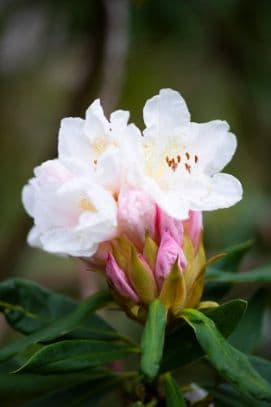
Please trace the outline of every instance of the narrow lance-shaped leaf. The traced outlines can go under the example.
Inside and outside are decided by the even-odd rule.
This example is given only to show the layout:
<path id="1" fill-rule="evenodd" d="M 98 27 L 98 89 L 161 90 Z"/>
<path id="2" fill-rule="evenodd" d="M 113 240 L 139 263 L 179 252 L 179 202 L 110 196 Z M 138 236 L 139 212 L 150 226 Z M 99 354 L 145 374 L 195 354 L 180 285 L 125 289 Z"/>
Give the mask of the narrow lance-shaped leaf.
<path id="1" fill-rule="evenodd" d="M 266 302 L 265 296 L 262 290 L 260 290 L 249 300 L 248 305 L 247 312 L 241 320 L 237 328 L 230 337 L 229 341 L 232 345 L 240 350 L 245 353 L 252 353 L 257 347 L 261 343 L 262 337 L 263 327 L 264 313 Z"/>
<path id="2" fill-rule="evenodd" d="M 246 395 L 261 401 L 267 401 L 271 402 L 271 387 L 257 372 L 252 366 L 247 356 L 239 351 L 229 344 L 217 329 L 213 321 L 212 321 L 205 315 L 199 311 L 194 309 L 187 309 L 183 311 L 183 317 L 193 329 L 199 343 L 206 353 L 211 363 L 225 379 L 231 383 L 240 391 Z"/>
<path id="3" fill-rule="evenodd" d="M 0 284 L 0 309 L 4 314 L 7 321 L 15 330 L 28 335 L 33 333 L 47 326 L 59 318 L 71 313 L 79 305 L 76 301 L 69 297 L 55 292 L 43 287 L 31 281 L 14 278 L 5 281 Z M 116 338 L 117 332 L 106 322 L 99 315 L 92 315 L 83 322 L 82 326 L 73 333 L 72 337 L 92 339 L 97 338 L 101 339 L 104 338 Z"/>
<path id="4" fill-rule="evenodd" d="M 166 309 L 164 305 L 161 301 L 157 299 L 150 304 L 148 314 L 148 318 L 144 330 L 141 341 L 141 349 L 142 353 L 141 360 L 141 369 L 144 374 L 150 379 L 154 379 L 158 372 L 160 367 L 160 363 L 163 353 L 165 330 L 167 319 L 167 313 Z"/>
<path id="5" fill-rule="evenodd" d="M 240 265 L 244 257 L 251 247 L 254 241 L 248 241 L 243 243 L 232 246 L 224 250 L 224 255 L 210 267 L 208 267 L 206 273 L 207 277 L 211 269 L 217 270 L 225 270 L 233 274 L 237 273 L 240 267 Z M 216 281 L 206 281 L 209 283 L 205 285 L 204 293 L 204 297 L 208 299 L 217 300 L 225 296 L 225 295 L 230 288 L 231 287 L 230 283 L 222 285 L 223 284 L 216 283 Z"/>
<path id="6" fill-rule="evenodd" d="M 15 354 L 22 351 L 32 344 L 53 339 L 64 335 L 72 331 L 97 310 L 103 307 L 112 300 L 111 295 L 107 292 L 99 292 L 88 298 L 80 303 L 73 312 L 65 316 L 54 321 L 51 325 L 40 330 L 30 335 L 3 348 L 0 352 L 0 361 L 6 360 Z"/>
<path id="7" fill-rule="evenodd" d="M 206 281 L 212 282 L 223 283 L 271 283 L 271 265 L 268 266 L 257 268 L 251 271 L 234 274 L 230 272 L 219 270 L 211 267 L 207 269 L 206 276 Z"/>
<path id="8" fill-rule="evenodd" d="M 172 334 L 166 336 L 164 356 L 162 366 L 163 371 L 171 370 L 192 362 L 193 361 L 203 356 L 204 352 L 198 343 L 190 326 L 186 324 L 182 324 L 171 333 Z M 207 310 L 204 311 L 204 314 L 214 321 L 217 327 L 223 335 L 223 336 L 228 337 L 236 327 L 243 315 L 246 309 L 246 301 L 242 300 L 232 300 L 218 307 Z"/>
<path id="9" fill-rule="evenodd" d="M 240 266 L 240 264 L 244 257 L 251 248 L 253 245 L 253 240 L 248 240 L 250 241 L 247 241 L 225 249 L 225 254 L 222 258 L 215 262 L 214 267 L 217 269 L 222 270 L 226 270 L 232 273 L 236 273 L 238 270 Z"/>
<path id="10" fill-rule="evenodd" d="M 14 399 L 14 402 L 19 395 L 21 401 L 24 397 L 29 398 L 30 396 L 37 397 L 42 394 L 48 393 L 67 386 L 72 385 L 99 378 L 107 378 L 112 376 L 112 373 L 107 369 L 92 369 L 85 372 L 58 374 L 44 376 L 37 374 L 27 373 L 23 373 L 19 375 L 10 374 L 11 368 L 9 368 L 7 373 L 0 373 L 0 389 L 1 401 L 6 398 L 11 403 Z M 6 404 L 0 404 L 3 406 Z"/>
<path id="11" fill-rule="evenodd" d="M 165 374 L 163 379 L 165 388 L 166 400 L 166 407 L 184 407 L 187 405 L 186 404 L 180 389 L 178 385 L 170 373 L 166 373 L 168 374 Z"/>
<path id="12" fill-rule="evenodd" d="M 264 359 L 264 358 L 252 355 L 248 355 L 249 359 L 254 368 L 258 371 L 258 373 L 266 379 L 270 384 L 271 386 L 271 361 L 269 360 Z"/>
<path id="13" fill-rule="evenodd" d="M 223 383 L 214 389 L 211 390 L 215 397 L 214 401 L 221 407 L 258 407 L 269 407 L 271 403 L 260 402 L 257 400 L 245 396 L 232 387 L 231 385 Z M 250 362 L 260 375 L 263 377 L 271 384 L 271 361 L 252 355 L 248 356 Z"/>
<path id="14" fill-rule="evenodd" d="M 119 382 L 119 378 L 112 376 L 112 377 L 93 380 L 89 380 L 79 384 L 71 386 L 66 386 L 66 387 L 41 397 L 26 404 L 24 404 L 24 407 L 37 407 L 60 406 L 81 406 L 79 407 L 97 406 L 100 400 L 104 398 L 107 394 L 115 388 Z"/>
<path id="15" fill-rule="evenodd" d="M 16 370 L 16 372 L 28 372 L 42 374 L 54 374 L 76 372 L 99 366 L 124 357 L 131 353 L 138 351 L 140 351 L 124 344 L 112 343 L 106 341 L 84 340 L 78 340 L 70 340 L 58 342 L 44 347 L 33 355 L 23 366 Z"/>

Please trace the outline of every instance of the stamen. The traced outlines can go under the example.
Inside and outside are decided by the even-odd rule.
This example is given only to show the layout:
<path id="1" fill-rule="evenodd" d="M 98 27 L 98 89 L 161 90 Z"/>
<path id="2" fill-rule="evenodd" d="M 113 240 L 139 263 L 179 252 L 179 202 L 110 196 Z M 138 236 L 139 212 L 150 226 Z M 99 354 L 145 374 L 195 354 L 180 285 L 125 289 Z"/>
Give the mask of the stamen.
<path id="1" fill-rule="evenodd" d="M 190 159 L 190 155 L 187 151 L 185 154 L 188 161 Z"/>
<path id="2" fill-rule="evenodd" d="M 185 163 L 185 167 L 188 172 L 191 173 L 191 166 L 189 164 Z"/>
<path id="3" fill-rule="evenodd" d="M 174 159 L 173 162 L 172 170 L 175 172 L 178 166 L 178 165 L 175 161 Z"/>
<path id="4" fill-rule="evenodd" d="M 178 154 L 177 159 L 178 163 L 182 162 L 181 161 L 181 156 L 179 155 Z"/>
<path id="5" fill-rule="evenodd" d="M 199 160 L 197 155 L 195 155 L 194 160 L 195 158 L 195 163 L 199 162 L 197 161 Z"/>

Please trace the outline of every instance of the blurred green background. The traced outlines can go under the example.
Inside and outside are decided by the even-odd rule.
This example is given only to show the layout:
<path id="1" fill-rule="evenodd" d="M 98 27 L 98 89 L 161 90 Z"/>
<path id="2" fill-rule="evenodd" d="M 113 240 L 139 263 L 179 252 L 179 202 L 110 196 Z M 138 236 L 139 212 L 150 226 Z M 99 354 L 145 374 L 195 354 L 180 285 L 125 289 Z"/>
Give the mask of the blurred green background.
<path id="1" fill-rule="evenodd" d="M 74 261 L 49 255 L 26 246 L 25 237 L 32 223 L 24 212 L 21 202 L 21 188 L 32 175 L 33 167 L 45 160 L 55 158 L 59 123 L 63 116 L 81 116 L 94 98 L 101 97 L 107 113 L 117 108 L 129 109 L 133 120 L 143 128 L 142 107 L 146 100 L 164 87 L 171 87 L 181 92 L 188 104 L 194 121 L 201 122 L 217 119 L 226 119 L 238 137 L 239 148 L 228 170 L 240 179 L 244 187 L 244 200 L 235 207 L 205 215 L 205 239 L 209 253 L 215 253 L 222 248 L 251 238 L 255 239 L 254 248 L 244 266 L 248 268 L 270 260 L 271 235 L 271 165 L 270 161 L 271 143 L 271 23 L 271 1 L 265 0 L 222 0 L 91 0 L 2 0 L 0 4 L 0 90 L 1 94 L 0 127 L 1 142 L 0 157 L 1 206 L 0 251 L 0 280 L 15 275 L 33 279 L 47 286 L 80 297 L 93 288 L 93 281 L 86 282 Z M 2 322 L 2 340 L 8 331 Z"/>

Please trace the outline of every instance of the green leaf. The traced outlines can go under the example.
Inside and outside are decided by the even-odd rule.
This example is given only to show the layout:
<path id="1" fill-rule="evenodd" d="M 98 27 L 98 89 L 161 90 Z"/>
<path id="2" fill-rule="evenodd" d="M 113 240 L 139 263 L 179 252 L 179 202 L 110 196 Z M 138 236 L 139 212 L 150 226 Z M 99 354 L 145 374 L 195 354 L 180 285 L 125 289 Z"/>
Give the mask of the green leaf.
<path id="1" fill-rule="evenodd" d="M 207 268 L 205 275 L 209 274 L 211 269 L 220 270 L 225 270 L 231 273 L 236 273 L 239 269 L 244 256 L 249 250 L 253 244 L 252 240 L 224 249 L 225 254 L 222 258 L 216 261 L 212 266 Z M 214 281 L 212 282 L 207 280 L 204 290 L 204 299 L 218 300 L 222 298 L 227 292 L 230 289 L 231 285 L 229 284 L 222 285 L 218 284 Z"/>
<path id="2" fill-rule="evenodd" d="M 264 311 L 266 303 L 264 293 L 260 290 L 249 300 L 248 305 L 247 311 L 241 320 L 237 328 L 230 337 L 229 341 L 232 345 L 240 350 L 245 353 L 250 353 L 254 351 L 256 347 L 260 344 L 262 336 Z"/>
<path id="3" fill-rule="evenodd" d="M 241 272 L 236 274 L 226 271 L 218 270 L 214 268 L 209 267 L 206 273 L 206 282 L 229 283 L 271 283 L 271 265 L 268 266 L 257 268 L 252 271 L 245 272 Z"/>
<path id="4" fill-rule="evenodd" d="M 203 356 L 204 352 L 198 343 L 194 335 L 192 330 L 188 325 L 184 325 L 181 320 L 178 327 L 170 334 L 166 336 L 164 354 L 162 366 L 163 371 L 175 369 L 191 362 Z M 203 311 L 210 319 L 214 321 L 221 333 L 226 337 L 230 335 L 236 327 L 243 315 L 246 309 L 246 301 L 242 300 L 232 300 L 218 307 Z"/>
<path id="5" fill-rule="evenodd" d="M 271 384 L 271 361 L 257 356 L 251 355 L 249 355 L 249 359 L 254 368 L 258 371 L 258 373 L 262 376 Z"/>
<path id="6" fill-rule="evenodd" d="M 198 340 L 201 346 L 206 353 L 211 363 L 223 377 L 231 383 L 241 392 L 246 395 L 261 401 L 271 401 L 271 387 L 266 380 L 262 378 L 252 366 L 247 356 L 239 351 L 229 344 L 217 329 L 213 321 L 199 311 L 194 309 L 187 309 L 183 311 L 183 317 L 193 329 Z"/>
<path id="7" fill-rule="evenodd" d="M 234 389 L 231 385 L 224 383 L 214 388 L 215 389 L 211 391 L 214 397 L 214 402 L 216 407 L 268 407 L 269 404 L 247 397 L 242 394 Z"/>
<path id="8" fill-rule="evenodd" d="M 107 292 L 99 292 L 83 301 L 77 306 L 73 312 L 57 319 L 48 326 L 30 335 L 3 348 L 0 352 L 0 361 L 3 361 L 24 350 L 31 345 L 35 343 L 51 340 L 65 335 L 74 330 L 88 318 L 98 309 L 103 307 L 111 301 L 112 299 L 111 295 Z"/>
<path id="9" fill-rule="evenodd" d="M 137 349 L 132 348 L 125 344 L 111 343 L 107 341 L 83 340 L 76 339 L 72 340 L 63 341 L 45 346 L 37 352 L 21 367 L 13 373 L 26 372 L 44 374 L 53 374 L 77 372 L 96 367 L 109 362 L 120 359 L 128 355 L 137 351 Z"/>
<path id="10" fill-rule="evenodd" d="M 253 245 L 253 240 L 250 240 L 243 243 L 232 246 L 224 250 L 226 254 L 222 258 L 215 262 L 214 267 L 215 268 L 221 270 L 226 270 L 230 272 L 235 273 L 239 270 L 240 264 L 244 257 L 251 248 Z"/>
<path id="11" fill-rule="evenodd" d="M 141 342 L 141 348 L 142 352 L 141 361 L 141 369 L 144 374 L 151 380 L 155 378 L 159 370 L 161 360 L 163 353 L 165 330 L 167 319 L 167 313 L 166 309 L 164 305 L 160 300 L 157 299 L 150 304 L 148 313 L 148 317 L 142 337 Z"/>
<path id="12" fill-rule="evenodd" d="M 214 389 L 210 389 L 214 396 L 215 405 L 219 407 L 267 407 L 271 404 L 263 402 L 255 401 L 255 399 L 249 398 L 238 392 L 234 389 L 231 385 L 223 383 Z M 271 384 L 271 362 L 262 358 L 254 356 L 249 356 L 250 362 L 253 366 L 258 372 L 262 376 Z"/>
<path id="13" fill-rule="evenodd" d="M 166 401 L 166 406 L 169 407 L 185 407 L 186 405 L 185 401 L 178 385 L 170 373 L 166 373 L 168 374 L 165 374 L 163 379 L 165 387 Z"/>
<path id="14" fill-rule="evenodd" d="M 101 377 L 108 377 L 108 372 L 94 369 L 91 372 L 75 374 L 71 374 L 53 375 L 43 376 L 36 374 L 25 374 L 15 375 L 8 373 L 0 373 L 0 389 L 1 401 L 8 400 L 9 402 L 14 401 L 17 399 L 21 401 L 24 399 L 28 399 L 31 397 L 36 397 L 49 392 L 72 385 L 87 381 L 87 380 L 94 379 Z"/>
<path id="15" fill-rule="evenodd" d="M 67 386 L 67 387 L 58 391 L 50 393 L 50 394 L 35 400 L 23 405 L 23 407 L 48 407 L 48 405 L 55 406 L 78 406 L 82 407 L 97 406 L 97 404 L 104 396 L 115 388 L 119 382 L 118 378 L 112 376 L 111 378 L 91 380 L 86 381 L 86 382 L 71 386 Z"/>
<path id="16" fill-rule="evenodd" d="M 57 319 L 71 313 L 79 305 L 76 301 L 66 296 L 44 288 L 31 281 L 14 278 L 5 281 L 0 284 L 0 309 L 4 314 L 8 323 L 15 329 L 21 333 L 29 335 L 47 326 Z M 98 315 L 93 315 L 83 323 L 83 327 L 76 330 L 70 336 L 80 338 L 108 338 L 116 336 L 116 331 Z"/>

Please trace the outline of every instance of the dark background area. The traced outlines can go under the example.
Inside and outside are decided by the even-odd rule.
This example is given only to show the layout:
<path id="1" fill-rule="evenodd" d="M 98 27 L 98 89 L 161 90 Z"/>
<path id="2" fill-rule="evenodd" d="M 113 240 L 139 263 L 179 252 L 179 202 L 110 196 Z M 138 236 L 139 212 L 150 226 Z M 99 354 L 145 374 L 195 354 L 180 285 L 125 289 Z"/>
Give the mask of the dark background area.
<path id="1" fill-rule="evenodd" d="M 1 0 L 0 5 L 0 85 L 1 99 L 0 122 L 0 181 L 1 185 L 0 280 L 14 275 L 33 279 L 47 286 L 77 296 L 84 295 L 95 284 L 89 280 L 90 288 L 84 289 L 88 285 L 74 261 L 49 255 L 28 247 L 25 240 L 32 221 L 26 216 L 21 203 L 21 188 L 32 175 L 33 166 L 56 156 L 58 126 L 62 117 L 82 115 L 95 97 L 100 97 L 107 113 L 117 108 L 130 109 L 132 118 L 143 130 L 142 111 L 144 102 L 164 87 L 171 87 L 181 92 L 187 102 L 193 121 L 201 122 L 217 119 L 226 119 L 239 140 L 238 152 L 227 170 L 240 179 L 244 188 L 244 200 L 234 207 L 205 215 L 205 236 L 208 253 L 215 253 L 225 247 L 251 238 L 255 239 L 255 245 L 244 266 L 248 268 L 270 261 L 271 233 L 271 166 L 270 162 L 271 142 L 271 2 L 267 0 L 195 0 L 143 0 L 139 1 L 117 0 L 43 0 Z M 7 332 L 3 322 L 2 333 Z"/>

